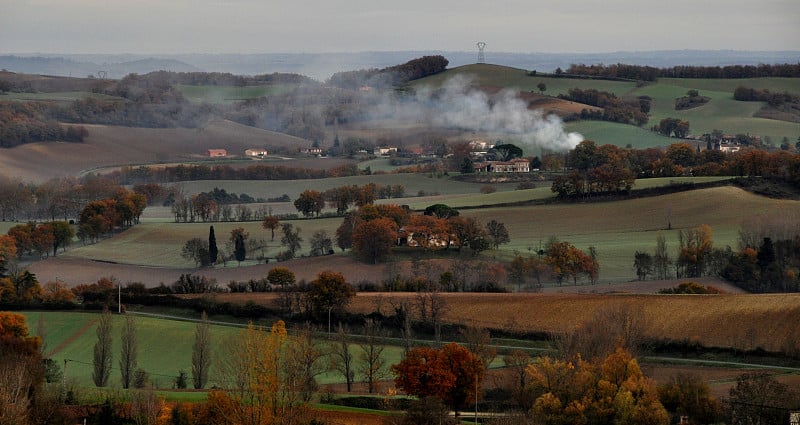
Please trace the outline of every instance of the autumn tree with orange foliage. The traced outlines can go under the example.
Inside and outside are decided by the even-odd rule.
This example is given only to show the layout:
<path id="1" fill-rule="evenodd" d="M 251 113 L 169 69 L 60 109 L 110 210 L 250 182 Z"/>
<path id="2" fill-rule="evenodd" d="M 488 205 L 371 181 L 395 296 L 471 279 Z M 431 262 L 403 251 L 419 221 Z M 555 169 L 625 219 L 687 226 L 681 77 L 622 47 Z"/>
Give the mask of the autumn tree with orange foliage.
<path id="1" fill-rule="evenodd" d="M 556 278 L 560 286 L 565 278 L 572 278 L 574 284 L 577 284 L 577 280 L 580 275 L 586 275 L 593 284 L 599 271 L 599 264 L 596 258 L 596 251 L 594 256 L 585 253 L 568 242 L 553 240 L 547 245 L 545 262 L 550 266 L 552 273 Z"/>
<path id="2" fill-rule="evenodd" d="M 396 245 L 398 228 L 395 221 L 386 217 L 381 217 L 367 221 L 363 221 L 357 224 L 352 233 L 352 245 L 354 250 L 363 261 L 375 264 L 385 259 L 391 255 L 392 247 Z"/>
<path id="3" fill-rule="evenodd" d="M 391 366 L 391 370 L 395 377 L 395 385 L 406 393 L 421 398 L 432 396 L 438 397 L 449 406 L 458 414 L 458 410 L 477 398 L 476 387 L 479 392 L 485 372 L 482 360 L 461 345 L 450 343 L 439 349 L 424 347 L 418 347 L 411 349 L 400 363 Z"/>
<path id="4" fill-rule="evenodd" d="M 701 277 L 706 273 L 708 258 L 711 254 L 713 249 L 712 230 L 710 226 L 705 223 L 695 228 L 684 230 L 679 233 L 679 243 L 680 245 L 677 263 L 678 267 L 678 278 L 689 277 Z"/>
<path id="5" fill-rule="evenodd" d="M 549 424 L 611 424 L 622 423 L 632 425 L 665 425 L 669 423 L 668 414 L 659 400 L 655 381 L 644 376 L 636 360 L 626 350 L 618 349 L 614 353 L 599 361 L 594 363 L 583 360 L 579 355 L 569 360 L 560 360 L 547 357 L 542 357 L 528 367 L 527 372 L 529 379 L 527 390 L 531 392 L 535 398 L 532 413 L 538 418 Z"/>
<path id="6" fill-rule="evenodd" d="M 16 240 L 11 235 L 0 235 L 0 278 L 4 277 L 8 267 L 9 263 L 15 260 L 17 256 Z M 2 300 L 2 295 L 0 292 L 0 300 Z"/>
<path id="7" fill-rule="evenodd" d="M 0 312 L 0 424 L 28 424 L 33 413 L 33 404 L 44 380 L 44 369 L 39 349 L 41 342 L 38 337 L 30 337 L 24 316 L 11 312 Z"/>

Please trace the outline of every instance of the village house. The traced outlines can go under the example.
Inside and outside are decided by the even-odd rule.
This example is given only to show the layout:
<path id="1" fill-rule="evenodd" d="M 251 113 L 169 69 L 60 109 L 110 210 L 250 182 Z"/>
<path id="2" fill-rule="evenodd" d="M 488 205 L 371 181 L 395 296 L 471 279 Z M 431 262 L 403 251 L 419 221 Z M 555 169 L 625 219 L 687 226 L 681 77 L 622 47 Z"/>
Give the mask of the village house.
<path id="1" fill-rule="evenodd" d="M 212 158 L 222 157 L 226 157 L 228 152 L 224 149 L 208 149 L 208 156 Z"/>
<path id="2" fill-rule="evenodd" d="M 393 153 L 397 153 L 397 147 L 392 146 L 389 146 L 385 147 L 379 147 L 374 149 L 373 154 L 373 155 L 377 156 L 381 156 L 390 155 Z"/>
<path id="3" fill-rule="evenodd" d="M 475 172 L 484 173 L 526 173 L 530 172 L 530 161 L 524 158 L 515 158 L 509 161 L 486 161 L 474 163 L 473 168 Z"/>
<path id="4" fill-rule="evenodd" d="M 248 149 L 246 150 L 245 151 L 245 155 L 249 157 L 258 158 L 262 158 L 267 156 L 269 152 L 265 149 Z"/>

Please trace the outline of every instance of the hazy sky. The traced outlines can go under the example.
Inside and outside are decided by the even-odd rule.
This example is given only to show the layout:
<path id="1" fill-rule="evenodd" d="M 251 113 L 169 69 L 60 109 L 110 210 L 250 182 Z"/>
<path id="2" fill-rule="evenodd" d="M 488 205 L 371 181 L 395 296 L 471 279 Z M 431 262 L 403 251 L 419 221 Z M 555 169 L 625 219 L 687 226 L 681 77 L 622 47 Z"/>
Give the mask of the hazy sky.
<path id="1" fill-rule="evenodd" d="M 600 52 L 678 49 L 800 50 L 800 0 L 794 0 L 514 0 L 510 1 L 440 0 L 188 0 L 0 0 L 0 53 L 203 53 L 346 52 L 371 51 L 429 50 L 461 51 L 474 50 L 476 41 L 486 41 L 487 51 L 520 52 Z"/>

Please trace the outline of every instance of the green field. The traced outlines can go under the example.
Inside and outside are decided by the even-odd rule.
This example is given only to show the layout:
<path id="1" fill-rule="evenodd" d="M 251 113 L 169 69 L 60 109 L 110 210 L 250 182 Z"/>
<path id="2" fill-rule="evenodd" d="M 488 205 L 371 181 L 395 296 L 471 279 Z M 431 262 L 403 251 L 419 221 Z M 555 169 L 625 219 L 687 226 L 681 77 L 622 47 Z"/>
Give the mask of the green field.
<path id="1" fill-rule="evenodd" d="M 622 147 L 632 147 L 638 149 L 666 146 L 677 141 L 658 134 L 646 128 L 623 124 L 604 121 L 574 121 L 565 124 L 565 130 L 569 132 L 576 132 L 582 134 L 586 140 L 590 140 L 595 141 L 598 145 L 603 144 L 610 144 Z"/>
<path id="2" fill-rule="evenodd" d="M 187 99 L 193 102 L 217 104 L 222 103 L 229 103 L 272 95 L 282 94 L 291 91 L 297 85 L 269 85 L 247 86 L 225 86 L 203 85 L 187 85 L 179 84 L 175 86 L 182 94 Z"/>
<path id="3" fill-rule="evenodd" d="M 92 369 L 93 347 L 97 339 L 95 328 L 99 313 L 68 312 L 24 312 L 31 335 L 37 333 L 37 327 L 40 316 L 44 322 L 46 354 L 62 368 L 67 359 L 66 380 L 75 380 L 80 387 L 92 387 Z M 147 372 L 156 388 L 172 388 L 174 380 L 180 370 L 187 371 L 191 387 L 191 356 L 196 323 L 185 321 L 136 316 L 138 349 L 138 366 Z M 113 335 L 113 369 L 109 383 L 109 388 L 120 388 L 120 381 L 118 364 L 121 333 L 125 318 L 114 314 Z M 214 357 L 222 355 L 226 341 L 237 336 L 243 327 L 237 326 L 211 325 L 211 332 Z M 403 348 L 395 346 L 386 346 L 384 354 L 388 365 L 400 362 Z M 316 379 L 322 384 L 343 382 L 343 378 L 336 373 L 326 372 Z M 355 340 L 350 347 L 354 357 L 358 358 L 360 350 Z M 210 388 L 218 381 L 212 365 Z M 320 360 L 323 367 L 327 366 L 327 357 Z M 328 351 L 327 343 L 322 343 L 322 351 Z M 261 324 L 266 327 L 271 324 Z"/>
<path id="4" fill-rule="evenodd" d="M 534 189 L 463 196 L 447 196 L 428 198 L 426 203 L 409 203 L 414 209 L 440 202 L 456 207 L 483 205 L 487 207 L 460 210 L 462 215 L 476 218 L 481 224 L 493 219 L 504 223 L 510 234 L 511 242 L 495 251 L 486 251 L 485 256 L 507 260 L 517 252 L 524 253 L 539 249 L 552 237 L 570 242 L 584 250 L 591 246 L 597 247 L 601 266 L 600 280 L 604 282 L 621 282 L 633 279 L 632 260 L 636 250 L 654 251 L 657 232 L 663 232 L 673 257 L 677 255 L 678 231 L 706 224 L 712 227 L 715 246 L 737 248 L 738 231 L 743 221 L 754 216 L 767 215 L 778 211 L 793 216 L 800 216 L 800 201 L 776 200 L 754 195 L 734 187 L 725 187 L 697 190 L 647 198 L 608 202 L 495 207 L 491 205 L 552 197 L 548 187 Z M 192 267 L 191 263 L 179 255 L 184 242 L 192 237 L 207 238 L 209 223 L 177 224 L 165 222 L 146 222 L 114 237 L 95 244 L 71 249 L 69 256 L 80 257 L 126 264 L 171 267 Z M 223 241 L 234 227 L 243 227 L 253 237 L 265 239 L 269 243 L 263 254 L 270 257 L 283 250 L 278 241 L 269 241 L 269 233 L 260 227 L 258 222 L 244 223 L 214 223 L 219 245 L 223 249 Z M 292 221 L 301 231 L 304 241 L 300 254 L 308 253 L 310 235 L 317 230 L 325 230 L 332 236 L 341 222 L 341 217 Z M 647 188 L 690 179 L 640 180 L 638 187 Z M 715 178 L 693 180 L 710 181 Z"/>
<path id="5" fill-rule="evenodd" d="M 761 102 L 742 102 L 733 100 L 733 91 L 740 86 L 800 94 L 800 78 L 704 79 L 685 79 L 665 78 L 639 87 L 633 82 L 565 78 L 554 78 L 550 76 L 528 76 L 526 70 L 483 64 L 477 64 L 458 67 L 439 74 L 416 81 L 411 85 L 418 89 L 425 85 L 439 86 L 447 79 L 457 75 L 469 76 L 474 84 L 491 87 L 508 87 L 523 91 L 539 92 L 536 84 L 543 83 L 547 86 L 546 95 L 554 96 L 567 93 L 570 88 L 591 89 L 613 93 L 620 97 L 651 96 L 653 100 L 650 120 L 643 128 L 600 121 L 584 121 L 567 124 L 566 130 L 578 132 L 600 144 L 630 145 L 636 148 L 667 145 L 677 140 L 663 137 L 649 131 L 651 127 L 667 116 L 690 121 L 690 133 L 699 135 L 717 129 L 729 134 L 741 134 L 760 135 L 763 141 L 767 136 L 776 147 L 784 137 L 794 142 L 800 134 L 800 127 L 797 123 L 752 117 L 765 104 Z M 699 90 L 700 94 L 712 98 L 708 104 L 688 110 L 674 111 L 674 99 L 685 95 L 689 89 Z"/>

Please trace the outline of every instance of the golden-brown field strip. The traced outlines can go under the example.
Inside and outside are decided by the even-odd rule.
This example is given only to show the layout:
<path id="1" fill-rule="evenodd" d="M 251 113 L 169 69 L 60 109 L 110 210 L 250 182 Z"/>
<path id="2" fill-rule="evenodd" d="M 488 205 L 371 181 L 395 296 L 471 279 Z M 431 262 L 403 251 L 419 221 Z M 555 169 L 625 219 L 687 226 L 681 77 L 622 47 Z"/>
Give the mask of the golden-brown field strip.
<path id="1" fill-rule="evenodd" d="M 727 347 L 747 350 L 759 347 L 769 351 L 780 351 L 787 348 L 800 348 L 800 328 L 797 321 L 800 316 L 800 294 L 667 295 L 529 294 L 441 293 L 448 305 L 444 320 L 449 323 L 472 324 L 487 328 L 531 332 L 565 332 L 592 319 L 597 312 L 613 308 L 627 308 L 640 314 L 646 336 L 661 340 L 696 342 L 707 347 Z M 384 314 L 391 310 L 390 303 L 404 301 L 413 305 L 416 293 L 359 293 L 348 308 L 351 313 L 370 313 L 380 305 Z M 278 294 L 264 293 L 260 294 L 219 294 L 217 300 L 243 303 L 250 300 L 259 303 L 271 304 Z"/>

